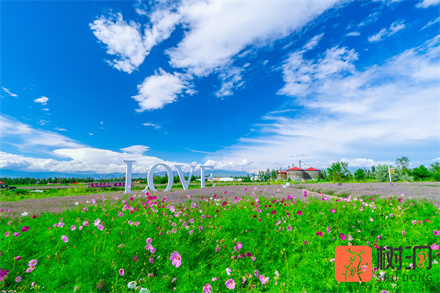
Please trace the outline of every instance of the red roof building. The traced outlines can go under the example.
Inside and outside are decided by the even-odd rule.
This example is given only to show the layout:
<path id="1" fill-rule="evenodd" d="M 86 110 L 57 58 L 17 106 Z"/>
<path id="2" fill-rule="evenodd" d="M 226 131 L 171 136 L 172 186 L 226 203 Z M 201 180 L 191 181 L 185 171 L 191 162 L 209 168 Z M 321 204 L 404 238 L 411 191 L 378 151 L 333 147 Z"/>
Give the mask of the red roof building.
<path id="1" fill-rule="evenodd" d="M 294 167 L 287 170 L 288 171 L 303 171 L 305 170 L 297 167 Z"/>
<path id="2" fill-rule="evenodd" d="M 321 170 L 311 167 L 305 170 L 306 171 L 319 171 Z"/>

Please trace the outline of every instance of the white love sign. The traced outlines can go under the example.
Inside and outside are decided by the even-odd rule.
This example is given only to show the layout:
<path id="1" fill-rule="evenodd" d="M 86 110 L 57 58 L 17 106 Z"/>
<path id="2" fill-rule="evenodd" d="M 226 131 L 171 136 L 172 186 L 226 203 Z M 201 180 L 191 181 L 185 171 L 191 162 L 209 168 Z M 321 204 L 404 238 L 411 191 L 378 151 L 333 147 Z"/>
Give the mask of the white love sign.
<path id="1" fill-rule="evenodd" d="M 164 163 L 159 163 L 152 166 L 149 170 L 147 178 L 147 185 L 142 192 L 146 192 L 149 188 L 155 192 L 157 191 L 154 186 L 153 179 L 154 172 L 157 167 L 161 166 L 165 167 L 168 177 L 168 183 L 166 189 L 163 191 L 166 192 L 170 190 L 173 184 L 173 180 L 174 176 L 171 167 Z M 122 160 L 126 165 L 125 193 L 131 193 L 132 170 L 132 166 L 135 161 L 133 160 Z M 213 181 L 213 175 L 214 167 L 210 166 L 198 165 L 201 170 L 201 188 L 205 188 L 205 180 L 207 179 Z M 177 170 L 178 174 L 184 190 L 187 190 L 189 186 L 191 178 L 196 167 L 191 165 L 191 170 L 187 181 L 185 181 L 184 175 L 182 169 L 182 165 L 173 165 Z M 205 176 L 206 172 L 206 169 L 210 169 L 212 171 L 210 176 Z"/>

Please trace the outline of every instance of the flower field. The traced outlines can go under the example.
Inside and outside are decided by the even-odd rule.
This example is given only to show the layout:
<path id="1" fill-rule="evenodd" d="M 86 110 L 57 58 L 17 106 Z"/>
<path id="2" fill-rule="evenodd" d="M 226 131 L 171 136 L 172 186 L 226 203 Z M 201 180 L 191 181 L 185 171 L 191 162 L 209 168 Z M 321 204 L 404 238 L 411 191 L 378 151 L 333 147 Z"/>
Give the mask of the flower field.
<path id="1" fill-rule="evenodd" d="M 18 219 L 9 217 L 9 210 L 1 209 L 0 226 L 0 290 L 24 292 L 251 292 L 440 292 L 440 208 L 438 203 L 411 199 L 404 194 L 384 199 L 364 197 L 337 198 L 313 197 L 305 191 L 280 198 L 264 192 L 261 187 L 252 187 L 232 196 L 227 191 L 199 198 L 189 195 L 183 203 L 171 203 L 165 196 L 147 193 L 121 197 L 103 198 L 94 196 L 59 214 L 45 213 L 35 216 L 24 211 Z M 371 246 L 373 253 L 372 280 L 364 283 L 348 283 L 335 281 L 335 250 L 337 246 Z M 432 267 L 412 270 L 379 270 L 377 263 L 377 249 L 384 246 L 398 247 L 428 245 L 432 250 Z M 405 275 L 423 275 L 423 280 L 405 281 Z M 411 261 L 403 259 L 403 267 L 410 265 Z"/>

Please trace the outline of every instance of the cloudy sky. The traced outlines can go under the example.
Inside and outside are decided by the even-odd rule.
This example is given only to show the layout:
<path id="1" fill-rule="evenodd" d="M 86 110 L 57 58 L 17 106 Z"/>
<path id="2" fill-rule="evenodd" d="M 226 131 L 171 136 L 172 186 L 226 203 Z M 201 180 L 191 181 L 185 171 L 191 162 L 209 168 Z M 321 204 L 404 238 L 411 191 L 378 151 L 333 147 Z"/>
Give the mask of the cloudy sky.
<path id="1" fill-rule="evenodd" d="M 414 165 L 428 165 L 440 160 L 440 90 L 440 35 L 439 0 L 401 1 L 274 1 L 107 1 L 65 1 L 1 2 L 1 108 L 0 169 L 35 172 L 126 172 L 122 159 L 135 159 L 134 172 L 145 172 L 153 164 L 158 162 L 213 165 L 216 169 L 254 172 L 261 169 L 286 167 L 301 161 L 316 168 L 325 168 L 337 160 L 345 160 L 353 168 L 394 162 L 397 157 L 408 156 Z"/>

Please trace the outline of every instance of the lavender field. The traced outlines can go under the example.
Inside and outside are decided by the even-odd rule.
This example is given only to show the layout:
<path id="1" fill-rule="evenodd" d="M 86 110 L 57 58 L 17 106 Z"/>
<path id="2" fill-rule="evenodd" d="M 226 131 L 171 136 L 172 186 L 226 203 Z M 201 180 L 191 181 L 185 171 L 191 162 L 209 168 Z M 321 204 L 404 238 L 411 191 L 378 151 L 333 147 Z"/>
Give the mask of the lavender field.
<path id="1" fill-rule="evenodd" d="M 350 183 L 339 185 L 336 183 L 303 184 L 290 186 L 289 188 L 305 189 L 309 191 L 320 192 L 327 195 L 340 196 L 344 197 L 349 196 L 377 196 L 380 198 L 388 198 L 394 196 L 402 197 L 402 199 L 425 199 L 431 201 L 435 201 L 440 199 L 440 182 L 413 182 L 409 183 L 393 183 L 392 187 L 389 183 Z"/>

